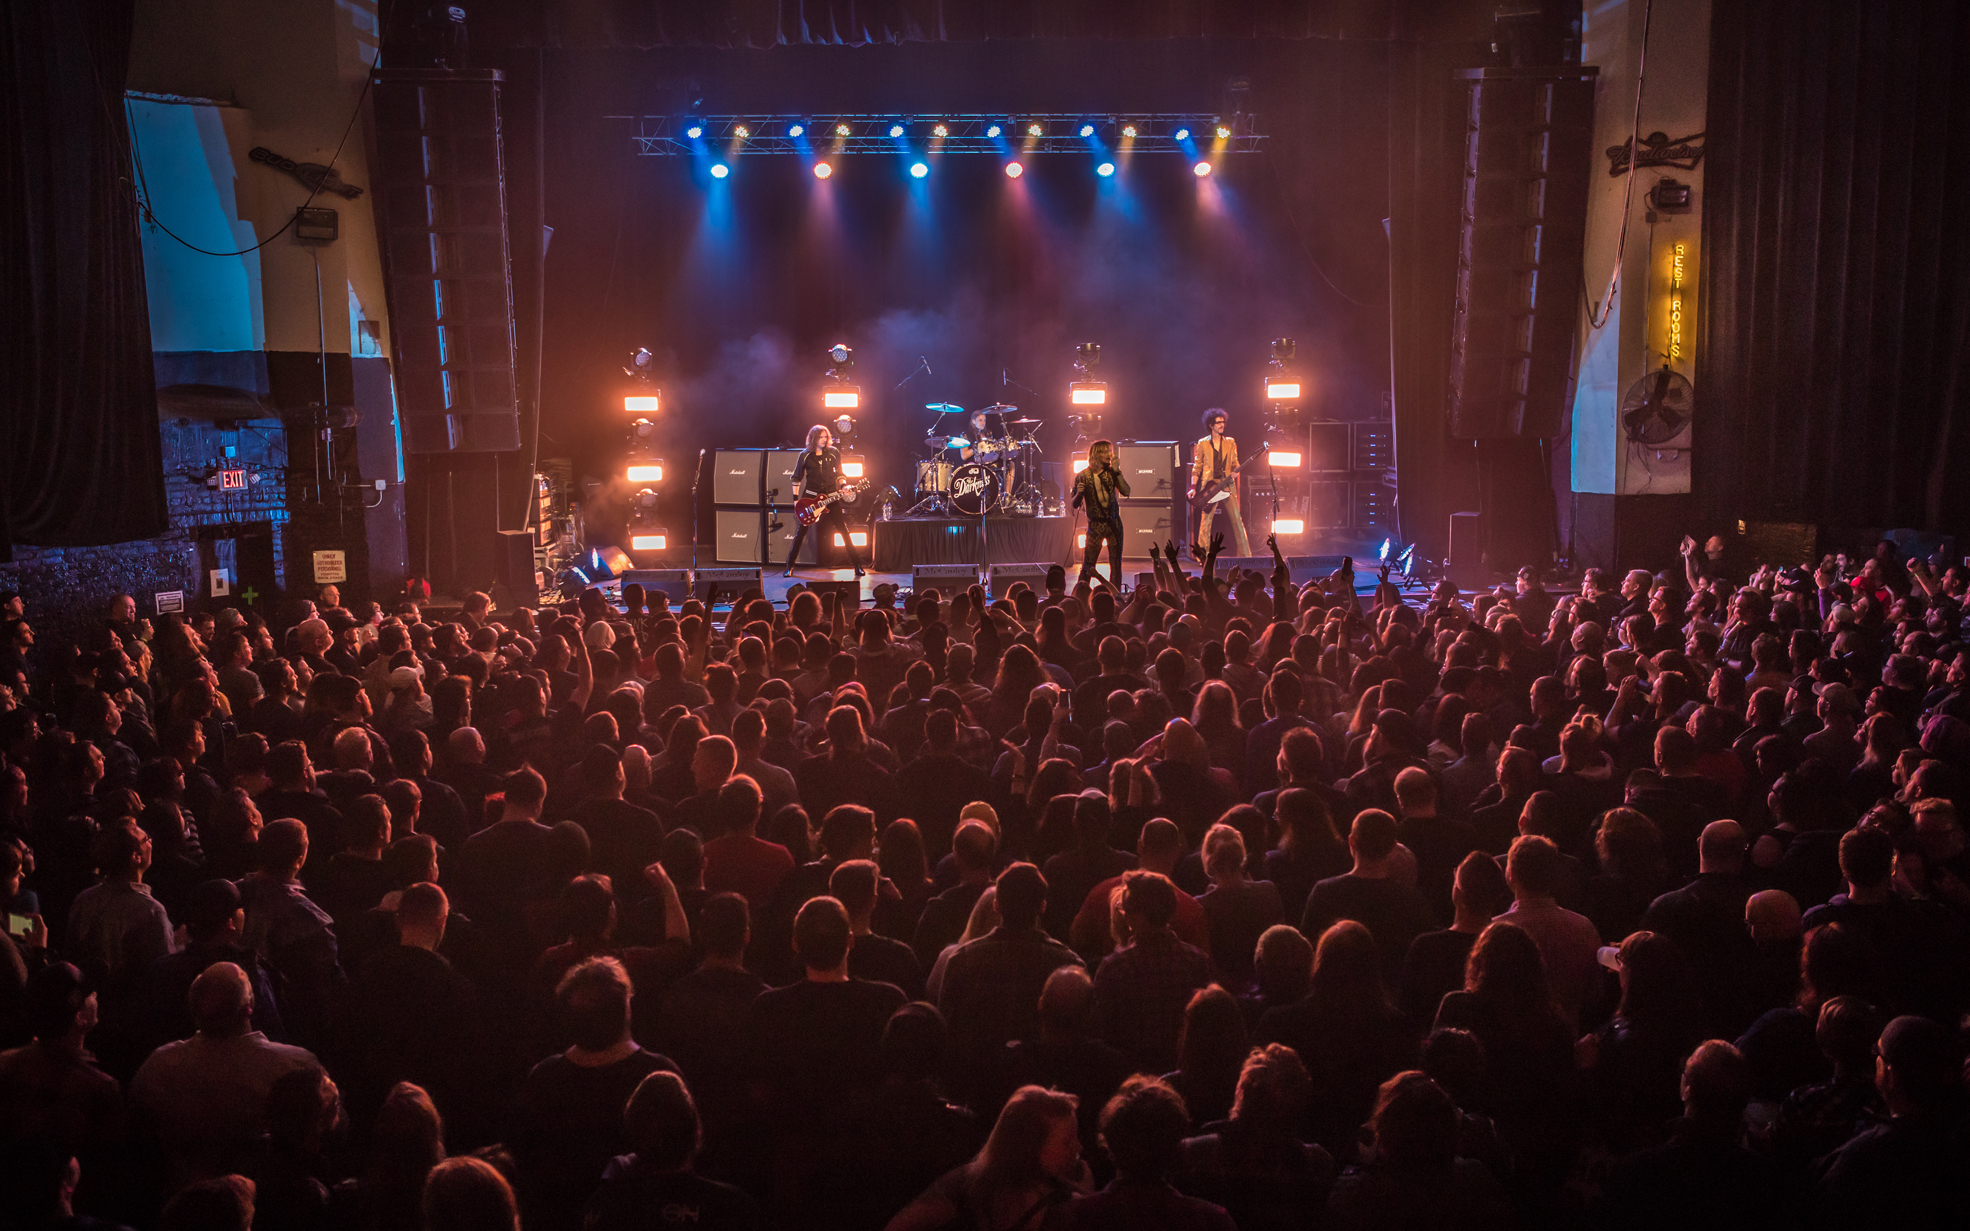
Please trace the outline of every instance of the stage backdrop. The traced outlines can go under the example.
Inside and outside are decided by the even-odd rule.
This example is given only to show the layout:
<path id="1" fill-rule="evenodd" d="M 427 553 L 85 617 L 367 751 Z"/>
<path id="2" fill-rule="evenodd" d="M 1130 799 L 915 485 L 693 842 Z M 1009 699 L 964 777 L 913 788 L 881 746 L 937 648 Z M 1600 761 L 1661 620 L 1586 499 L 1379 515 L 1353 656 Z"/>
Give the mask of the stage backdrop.
<path id="1" fill-rule="evenodd" d="M 580 473 L 609 474 L 621 446 L 622 364 L 637 345 L 657 352 L 666 456 L 681 488 L 700 448 L 794 442 L 817 420 L 825 349 L 837 340 L 855 348 L 865 402 L 862 439 L 878 484 L 910 489 L 908 465 L 930 424 L 925 402 L 1012 403 L 1047 423 L 1040 436 L 1053 459 L 1069 448 L 1064 418 L 1075 344 L 1100 343 L 1110 398 L 1105 431 L 1116 438 L 1190 439 L 1205 406 L 1225 406 L 1241 439 L 1255 440 L 1269 341 L 1294 336 L 1311 406 L 1340 419 L 1383 416 L 1389 373 L 1387 274 L 1389 44 L 1313 40 L 1189 41 L 1030 40 L 745 50 L 571 50 L 546 53 L 545 221 L 556 229 L 548 260 L 541 456 L 572 455 Z M 911 180 L 902 155 L 846 156 L 824 183 L 797 156 L 735 158 L 730 179 L 712 180 L 704 160 L 634 157 L 627 124 L 603 116 L 703 112 L 1083 113 L 1228 112 L 1235 81 L 1270 139 L 1263 154 L 1225 156 L 1204 180 L 1178 155 L 1140 155 L 1103 180 L 1091 155 L 1034 156 L 1016 181 L 993 156 L 932 156 L 927 178 Z M 675 490 L 665 504 L 674 535 L 684 536 L 690 513 Z"/>
<path id="2" fill-rule="evenodd" d="M 1704 346 L 1698 357 L 1694 488 L 1713 517 L 1825 523 L 1831 526 L 1962 530 L 1970 525 L 1970 486 L 1959 453 L 1970 427 L 1970 200 L 1970 6 L 1938 0 L 1748 0 L 1714 6 L 1701 305 Z"/>

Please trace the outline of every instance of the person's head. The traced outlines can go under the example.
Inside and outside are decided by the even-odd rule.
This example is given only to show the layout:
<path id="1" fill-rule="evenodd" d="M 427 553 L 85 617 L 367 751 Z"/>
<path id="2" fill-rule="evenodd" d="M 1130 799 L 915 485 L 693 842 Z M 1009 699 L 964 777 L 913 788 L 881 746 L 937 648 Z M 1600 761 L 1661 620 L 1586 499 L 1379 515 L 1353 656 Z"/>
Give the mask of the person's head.
<path id="1" fill-rule="evenodd" d="M 1877 1047 L 1876 1084 L 1891 1113 L 1899 1117 L 1936 1109 L 1962 1093 L 1963 1055 L 1948 1029 L 1928 1018 L 1905 1014 L 1890 1021 L 1880 1034 Z"/>
<path id="2" fill-rule="evenodd" d="M 1399 808 L 1404 817 L 1423 817 L 1436 815 L 1437 795 L 1435 782 L 1427 771 L 1416 767 L 1408 767 L 1398 773 L 1394 782 L 1394 790 Z"/>
<path id="3" fill-rule="evenodd" d="M 1767 889 L 1754 893 L 1747 899 L 1745 909 L 1745 925 L 1753 941 L 1761 945 L 1772 945 L 1797 941 L 1801 935 L 1802 913 L 1798 903 L 1789 892 L 1777 889 Z"/>
<path id="4" fill-rule="evenodd" d="M 1466 966 L 1466 988 L 1480 999 L 1517 1013 L 1532 1013 L 1546 1008 L 1549 1003 L 1547 979 L 1539 949 L 1527 932 L 1511 922 L 1494 922 L 1486 927 L 1474 944 Z"/>
<path id="5" fill-rule="evenodd" d="M 1304 1119 L 1313 1094 L 1312 1081 L 1304 1063 L 1291 1047 L 1277 1042 L 1252 1049 L 1244 1061 L 1235 1090 L 1231 1119 L 1242 1127 L 1275 1133 L 1295 1133 Z"/>
<path id="6" fill-rule="evenodd" d="M 165 1206 L 158 1224 L 158 1231 L 250 1231 L 254 1224 L 257 1192 L 254 1181 L 238 1174 L 229 1174 L 193 1183 L 174 1194 Z"/>
<path id="7" fill-rule="evenodd" d="M 546 784 L 542 776 L 529 765 L 524 765 L 505 776 L 502 781 L 502 792 L 504 803 L 499 819 L 503 821 L 512 820 L 538 820 L 545 800 Z"/>
<path id="8" fill-rule="evenodd" d="M 233 962 L 219 962 L 207 967 L 194 979 L 188 993 L 188 1004 L 192 1019 L 200 1034 L 213 1038 L 229 1038 L 244 1034 L 249 1028 L 253 1005 L 252 986 L 244 971 Z"/>
<path id="9" fill-rule="evenodd" d="M 661 1172 L 677 1172 L 689 1167 L 696 1155 L 702 1140 L 701 1126 L 696 1104 L 683 1079 L 673 1072 L 659 1071 L 645 1075 L 627 1101 L 623 1114 L 624 1137 L 641 1164 Z"/>
<path id="10" fill-rule="evenodd" d="M 707 956 L 730 962 L 740 961 L 750 940 L 750 911 L 748 901 L 740 894 L 727 892 L 714 895 L 701 907 L 694 936 Z"/>
<path id="11" fill-rule="evenodd" d="M 1750 1096 L 1750 1082 L 1743 1055 L 1730 1042 L 1713 1038 L 1700 1044 L 1685 1062 L 1681 1083 L 1681 1093 L 1687 1118 L 1699 1124 L 1733 1128 L 1739 1123 Z"/>
<path id="12" fill-rule="evenodd" d="M 828 884 L 829 894 L 840 902 L 850 918 L 851 924 L 858 931 L 866 929 L 877 902 L 881 872 L 873 861 L 865 859 L 853 859 L 838 863 L 830 875 Z"/>
<path id="13" fill-rule="evenodd" d="M 396 922 L 402 943 L 434 951 L 442 941 L 449 914 L 449 902 L 440 885 L 426 881 L 412 884 L 401 891 L 395 913 Z"/>
<path id="14" fill-rule="evenodd" d="M 1461 861 L 1453 875 L 1452 900 L 1460 919 L 1488 920 L 1505 911 L 1511 904 L 1512 894 L 1506 878 L 1493 857 L 1483 851 L 1473 851 Z"/>
<path id="15" fill-rule="evenodd" d="M 927 1002 L 908 1003 L 893 1013 L 884 1027 L 880 1043 L 880 1065 L 885 1080 L 908 1083 L 934 1081 L 943 1075 L 949 1051 L 949 1031 L 943 1016 L 936 1007 Z"/>
<path id="16" fill-rule="evenodd" d="M 1296 1004 L 1305 994 L 1310 980 L 1315 948 L 1297 928 L 1287 924 L 1275 924 L 1262 933 L 1255 947 L 1254 972 L 1258 990 L 1269 1004 Z"/>
<path id="17" fill-rule="evenodd" d="M 1100 1112 L 1100 1139 L 1122 1179 L 1161 1184 L 1177 1171 L 1182 1161 L 1182 1141 L 1190 1125 L 1189 1113 L 1180 1094 L 1160 1078 L 1139 1074 L 1128 1078 Z"/>
<path id="18" fill-rule="evenodd" d="M 417 1195 L 431 1169 L 446 1158 L 443 1121 L 429 1094 L 420 1086 L 401 1081 L 386 1096 L 373 1121 L 370 1134 L 371 1146 L 366 1181 L 384 1193 Z"/>
<path id="19" fill-rule="evenodd" d="M 1032 1084 L 1016 1089 L 1001 1110 L 987 1140 L 975 1161 L 982 1188 L 988 1193 L 1013 1192 L 1071 1179 L 1080 1162 L 1080 1143 L 1077 1128 L 1078 1101 L 1074 1096 Z"/>
<path id="20" fill-rule="evenodd" d="M 1431 1174 L 1447 1172 L 1455 1159 L 1458 1134 L 1458 1109 L 1446 1091 L 1426 1074 L 1412 1069 L 1390 1078 L 1381 1085 L 1369 1124 L 1376 1162 L 1399 1173 Z"/>
<path id="21" fill-rule="evenodd" d="M 1002 926 L 1010 931 L 1023 931 L 1036 928 L 1046 905 L 1048 888 L 1046 880 L 1039 868 L 1030 863 L 1018 862 L 1010 865 L 996 877 L 996 898 Z"/>
<path id="22" fill-rule="evenodd" d="M 630 1006 L 634 991 L 630 977 L 620 961 L 611 957 L 594 957 L 581 962 L 562 977 L 555 990 L 556 1006 L 567 1034 L 576 1048 L 586 1052 L 605 1052 L 629 1038 Z"/>
<path id="23" fill-rule="evenodd" d="M 478 1157 L 449 1158 L 433 1167 L 426 1179 L 421 1200 L 423 1231 L 519 1231 L 519 1217 L 514 1190 L 499 1170 Z"/>
<path id="24" fill-rule="evenodd" d="M 98 1020 L 97 1000 L 80 969 L 68 962 L 53 962 L 30 975 L 25 991 L 25 1023 L 34 1038 L 45 1044 L 66 1043 L 80 1049 L 86 1036 Z"/>
<path id="25" fill-rule="evenodd" d="M 1839 841 L 1838 858 L 1841 872 L 1851 891 L 1879 891 L 1884 890 L 1893 870 L 1894 856 L 1894 841 L 1885 830 L 1872 825 L 1862 825 L 1844 834 Z"/>
<path id="26" fill-rule="evenodd" d="M 1227 420 L 1226 412 L 1220 408 L 1213 407 L 1204 411 L 1201 416 L 1201 426 L 1206 433 L 1219 434 L 1224 431 Z"/>
<path id="27" fill-rule="evenodd" d="M 1193 993 L 1184 1011 L 1179 1036 L 1179 1068 L 1185 1073 L 1202 1079 L 1220 1079 L 1238 1070 L 1251 1047 L 1244 1017 L 1236 999 L 1220 985 L 1214 983 Z"/>
<path id="28" fill-rule="evenodd" d="M 849 915 L 842 903 L 829 895 L 808 900 L 795 916 L 793 935 L 795 953 L 810 974 L 831 974 L 845 971 L 852 936 Z"/>
<path id="29" fill-rule="evenodd" d="M 1349 848 L 1355 859 L 1358 870 L 1380 868 L 1384 866 L 1397 845 L 1398 827 L 1395 817 L 1380 809 L 1371 808 L 1364 810 L 1355 817 L 1349 836 Z"/>
<path id="30" fill-rule="evenodd" d="M 284 818 L 266 824 L 259 836 L 256 851 L 261 869 L 271 877 L 290 880 L 296 876 L 308 858 L 309 842 L 306 826 L 298 819 Z"/>
<path id="31" fill-rule="evenodd" d="M 1515 897 L 1520 900 L 1548 899 L 1556 892 L 1563 871 L 1562 854 L 1550 839 L 1543 836 L 1523 834 L 1514 840 L 1509 850 L 1506 875 Z"/>
<path id="32" fill-rule="evenodd" d="M 1816 1025 L 1815 1040 L 1820 1051 L 1833 1066 L 1838 1076 L 1869 1075 L 1874 1063 L 1876 1044 L 1883 1031 L 1881 1016 L 1873 1006 L 1857 996 L 1835 996 L 1821 1006 Z"/>
<path id="33" fill-rule="evenodd" d="M 1748 843 L 1744 829 L 1737 821 L 1725 819 L 1711 822 L 1701 831 L 1699 842 L 1700 872 L 1736 874 L 1742 870 Z"/>
<path id="34" fill-rule="evenodd" d="M 1135 869 L 1124 874 L 1121 887 L 1121 905 L 1123 913 L 1130 923 L 1132 934 L 1140 936 L 1146 930 L 1168 928 L 1174 918 L 1177 902 L 1175 887 L 1168 877 L 1158 872 Z"/>

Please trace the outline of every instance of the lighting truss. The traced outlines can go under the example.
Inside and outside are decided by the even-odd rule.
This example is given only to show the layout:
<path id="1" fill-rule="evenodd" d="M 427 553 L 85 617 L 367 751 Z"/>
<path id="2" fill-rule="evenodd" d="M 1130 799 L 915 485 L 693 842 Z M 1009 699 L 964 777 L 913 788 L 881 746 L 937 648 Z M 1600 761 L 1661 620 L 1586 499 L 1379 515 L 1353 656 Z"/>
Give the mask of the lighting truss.
<path id="1" fill-rule="evenodd" d="M 1258 152 L 1267 136 L 1237 129 L 1219 145 L 1213 135 L 1216 121 L 1207 114 L 1131 114 L 1098 123 L 1093 139 L 1078 135 L 1087 113 L 1040 114 L 1020 112 L 992 115 L 943 115 L 901 116 L 894 114 L 798 115 L 618 115 L 603 118 L 629 123 L 635 152 L 643 156 L 736 156 L 800 154 L 830 157 L 837 153 L 897 153 L 900 141 L 915 149 L 934 147 L 938 152 L 976 154 L 1087 153 L 1094 138 L 1112 148 L 1122 141 L 1121 125 L 1134 124 L 1138 133 L 1127 141 L 1133 153 L 1181 152 L 1194 156 Z M 806 129 L 801 139 L 786 135 L 795 123 Z M 890 137 L 890 129 L 900 123 L 906 130 L 902 137 Z M 1172 134 L 1187 128 L 1191 138 L 1179 142 Z M 1028 136 L 1028 125 L 1042 125 L 1041 136 Z M 942 124 L 948 135 L 932 137 L 932 128 Z M 997 138 L 986 134 L 995 124 L 1003 129 Z M 692 127 L 702 129 L 698 139 L 686 135 Z M 849 136 L 836 136 L 838 127 L 846 125 Z"/>

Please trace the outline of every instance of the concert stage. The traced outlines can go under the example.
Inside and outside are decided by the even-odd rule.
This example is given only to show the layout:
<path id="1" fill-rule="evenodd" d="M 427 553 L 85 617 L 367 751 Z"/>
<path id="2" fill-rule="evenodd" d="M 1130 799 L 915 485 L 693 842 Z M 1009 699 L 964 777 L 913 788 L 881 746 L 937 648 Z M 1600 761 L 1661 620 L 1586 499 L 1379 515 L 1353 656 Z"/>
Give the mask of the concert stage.
<path id="1" fill-rule="evenodd" d="M 1073 555 L 1074 531 L 1079 519 L 1071 516 L 1046 517 L 992 516 L 983 519 L 983 548 L 981 552 L 981 518 L 906 518 L 871 522 L 873 567 L 879 572 L 908 574 L 917 564 L 1068 563 Z"/>

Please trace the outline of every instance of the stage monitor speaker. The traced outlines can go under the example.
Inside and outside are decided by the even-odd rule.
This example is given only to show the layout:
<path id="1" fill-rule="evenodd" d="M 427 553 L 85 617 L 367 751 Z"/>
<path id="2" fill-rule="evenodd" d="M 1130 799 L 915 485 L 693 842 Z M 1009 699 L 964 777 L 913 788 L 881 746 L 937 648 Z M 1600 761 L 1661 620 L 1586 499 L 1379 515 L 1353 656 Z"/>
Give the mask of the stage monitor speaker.
<path id="1" fill-rule="evenodd" d="M 534 534 L 529 531 L 503 531 L 496 531 L 497 540 L 495 561 L 497 581 L 507 589 L 515 605 L 537 606 L 539 602 L 539 580 L 536 566 Z"/>
<path id="2" fill-rule="evenodd" d="M 1462 439 L 1557 436 L 1561 433 L 1582 273 L 1588 187 L 1591 175 L 1594 68 L 1560 69 L 1493 68 L 1460 70 L 1464 115 L 1463 168 L 1450 371 L 1450 436 Z"/>
<path id="3" fill-rule="evenodd" d="M 1306 458 L 1305 473 L 1344 472 L 1351 469 L 1352 437 L 1351 424 L 1344 423 L 1314 423 L 1309 426 L 1309 444 Z"/>
<path id="4" fill-rule="evenodd" d="M 793 470 L 804 449 L 771 449 L 765 451 L 764 474 L 764 484 L 769 493 L 767 498 L 777 503 L 790 506 L 798 494 L 792 475 Z M 769 494 L 777 489 L 777 496 Z"/>
<path id="5" fill-rule="evenodd" d="M 1116 444 L 1117 464 L 1131 489 L 1128 499 L 1135 501 L 1169 501 L 1186 486 L 1178 481 L 1179 445 L 1173 441 L 1126 441 Z"/>
<path id="6" fill-rule="evenodd" d="M 1476 512 L 1457 512 L 1450 515 L 1448 568 L 1451 581 L 1461 590 L 1475 590 L 1484 588 L 1488 581 L 1487 569 L 1483 558 L 1482 525 L 1481 515 Z"/>
<path id="7" fill-rule="evenodd" d="M 1171 505 L 1166 501 L 1161 503 L 1143 502 L 1123 502 L 1120 507 L 1123 530 L 1123 558 L 1129 560 L 1150 559 L 1150 546 L 1160 547 L 1178 537 L 1179 527 L 1174 523 Z M 1084 541 L 1077 532 L 1075 555 L 1078 559 L 1084 555 Z"/>
<path id="8" fill-rule="evenodd" d="M 504 452 L 520 446 L 516 344 L 499 108 L 501 74 L 494 70 L 382 69 L 371 87 L 374 138 L 370 169 L 384 267 L 405 448 L 414 453 Z"/>
<path id="9" fill-rule="evenodd" d="M 758 509 L 721 509 L 714 511 L 714 559 L 720 563 L 760 565 L 760 552 L 763 518 Z"/>
<path id="10" fill-rule="evenodd" d="M 935 588 L 943 601 L 948 601 L 953 594 L 964 592 L 979 581 L 979 568 L 973 564 L 915 564 L 912 570 L 912 589 L 920 596 L 926 589 Z"/>
<path id="11" fill-rule="evenodd" d="M 695 597 L 713 603 L 730 603 L 755 591 L 763 594 L 762 571 L 758 566 L 750 567 L 725 567 L 699 568 L 694 575 Z"/>
<path id="12" fill-rule="evenodd" d="M 766 535 L 767 549 L 766 564 L 784 568 L 788 552 L 798 528 L 798 522 L 790 504 L 782 504 L 768 517 Z M 820 533 L 811 531 L 803 541 L 796 565 L 811 566 L 817 563 Z M 774 530 L 775 518 L 779 528 Z"/>
<path id="13" fill-rule="evenodd" d="M 663 593 L 674 604 L 679 604 L 693 596 L 690 570 L 681 568 L 669 569 L 630 569 L 622 575 L 621 580 L 625 586 L 632 583 L 643 585 L 646 594 Z"/>
<path id="14" fill-rule="evenodd" d="M 791 602 L 792 596 L 803 588 L 819 595 L 831 593 L 835 594 L 838 605 L 846 601 L 851 607 L 859 606 L 862 580 L 853 577 L 844 579 L 801 580 L 788 589 L 788 601 Z"/>
<path id="15" fill-rule="evenodd" d="M 764 470 L 764 455 L 762 450 L 715 450 L 713 457 L 714 465 L 712 486 L 713 504 L 757 508 L 762 502 L 762 481 Z"/>
<path id="16" fill-rule="evenodd" d="M 989 569 L 989 585 L 988 592 L 992 598 L 1004 597 L 1014 584 L 1023 581 L 1041 598 L 1046 595 L 1046 578 L 1050 565 L 1044 562 L 1020 563 L 992 564 Z"/>
<path id="17" fill-rule="evenodd" d="M 1327 555 L 1303 555 L 1287 557 L 1290 580 L 1295 587 L 1311 581 L 1323 579 L 1332 575 L 1342 566 L 1345 556 L 1337 554 Z M 1359 564 L 1356 571 L 1359 575 Z"/>

